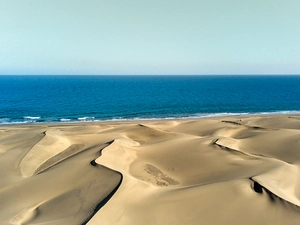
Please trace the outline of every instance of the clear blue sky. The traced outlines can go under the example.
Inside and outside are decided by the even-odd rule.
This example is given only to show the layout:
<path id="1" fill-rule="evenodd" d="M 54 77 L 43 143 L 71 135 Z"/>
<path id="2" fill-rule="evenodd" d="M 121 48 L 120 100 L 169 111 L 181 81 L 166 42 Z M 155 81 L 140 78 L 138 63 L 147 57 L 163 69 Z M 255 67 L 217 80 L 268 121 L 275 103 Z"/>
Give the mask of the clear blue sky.
<path id="1" fill-rule="evenodd" d="M 44 0 L 0 0 L 0 74 L 300 74 L 300 0 L 295 0 L 155 0 Z"/>

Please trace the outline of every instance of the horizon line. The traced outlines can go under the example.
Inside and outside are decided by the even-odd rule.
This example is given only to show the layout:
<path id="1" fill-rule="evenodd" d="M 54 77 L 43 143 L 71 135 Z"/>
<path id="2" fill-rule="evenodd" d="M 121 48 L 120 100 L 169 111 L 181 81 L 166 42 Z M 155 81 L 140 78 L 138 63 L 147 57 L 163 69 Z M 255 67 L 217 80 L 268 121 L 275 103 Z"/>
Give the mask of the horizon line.
<path id="1" fill-rule="evenodd" d="M 0 74 L 0 76 L 300 76 L 300 72 L 299 74 L 295 74 L 293 73 L 291 74 Z"/>

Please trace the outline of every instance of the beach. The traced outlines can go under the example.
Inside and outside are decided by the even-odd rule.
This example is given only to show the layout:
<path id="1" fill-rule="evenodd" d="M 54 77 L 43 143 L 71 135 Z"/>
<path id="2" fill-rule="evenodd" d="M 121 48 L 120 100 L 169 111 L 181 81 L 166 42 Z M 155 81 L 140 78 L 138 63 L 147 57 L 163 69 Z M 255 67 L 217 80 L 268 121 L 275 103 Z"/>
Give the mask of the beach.
<path id="1" fill-rule="evenodd" d="M 6 125 L 0 126 L 0 224 L 7 225 L 11 224 L 18 225 L 24 224 L 47 225 L 65 224 L 76 225 L 86 224 L 91 225 L 177 224 L 226 225 L 278 224 L 295 225 L 300 223 L 300 115 L 286 115 L 235 116 L 181 120 L 147 120 L 119 122 L 108 122 Z"/>

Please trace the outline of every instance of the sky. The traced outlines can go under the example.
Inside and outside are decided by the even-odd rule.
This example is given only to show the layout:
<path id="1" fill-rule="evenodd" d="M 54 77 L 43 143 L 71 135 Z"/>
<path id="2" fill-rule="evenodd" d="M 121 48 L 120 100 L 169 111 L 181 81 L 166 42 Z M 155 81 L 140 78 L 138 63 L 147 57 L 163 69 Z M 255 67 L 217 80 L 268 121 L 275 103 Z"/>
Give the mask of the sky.
<path id="1" fill-rule="evenodd" d="M 121 74 L 128 75 L 187 74 L 191 75 L 214 74 L 300 74 L 300 0 L 158 0 L 22 0 L 0 0 L 0 74 L 41 75 L 61 74 L 102 75 Z"/>

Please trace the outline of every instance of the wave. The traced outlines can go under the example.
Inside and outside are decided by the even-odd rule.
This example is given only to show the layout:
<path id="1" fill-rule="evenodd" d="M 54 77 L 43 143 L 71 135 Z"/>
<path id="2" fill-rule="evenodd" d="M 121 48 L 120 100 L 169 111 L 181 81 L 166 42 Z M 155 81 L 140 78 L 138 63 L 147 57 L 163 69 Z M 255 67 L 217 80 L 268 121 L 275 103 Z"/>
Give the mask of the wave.
<path id="1" fill-rule="evenodd" d="M 7 123 L 9 120 L 9 118 L 0 118 L 0 124 L 3 123 Z"/>
<path id="2" fill-rule="evenodd" d="M 26 116 L 22 118 L 32 120 L 38 120 L 42 118 L 39 116 Z"/>
<path id="3" fill-rule="evenodd" d="M 138 116 L 131 116 L 133 117 L 128 116 L 124 117 L 120 116 L 116 117 L 111 116 L 103 117 L 94 117 L 86 116 L 71 118 L 56 118 L 51 117 L 51 118 L 36 116 L 28 116 L 20 117 L 23 119 L 17 118 L 10 118 L 6 117 L 0 118 L 0 125 L 11 124 L 22 124 L 35 123 L 40 124 L 40 123 L 44 124 L 49 123 L 69 123 L 92 122 L 119 122 L 126 121 L 149 120 L 173 120 L 188 119 L 209 118 L 220 117 L 243 116 L 268 115 L 283 115 L 296 114 L 300 114 L 300 110 L 293 110 L 289 111 L 283 110 L 284 111 L 262 112 L 228 112 L 206 113 L 185 114 L 163 115 L 156 115 L 154 114 Z"/>
<path id="4" fill-rule="evenodd" d="M 67 122 L 71 121 L 71 119 L 61 118 L 60 121 L 63 122 Z"/>
<path id="5" fill-rule="evenodd" d="M 76 119 L 79 121 L 94 121 L 95 117 L 81 117 Z"/>
<path id="6" fill-rule="evenodd" d="M 15 120 L 17 121 L 11 120 L 7 119 L 9 120 L 4 120 L 0 119 L 0 125 L 4 125 L 15 124 L 22 124 L 31 123 L 35 123 L 35 120 L 34 122 L 28 121 L 21 121 Z"/>

